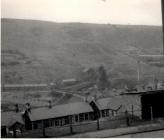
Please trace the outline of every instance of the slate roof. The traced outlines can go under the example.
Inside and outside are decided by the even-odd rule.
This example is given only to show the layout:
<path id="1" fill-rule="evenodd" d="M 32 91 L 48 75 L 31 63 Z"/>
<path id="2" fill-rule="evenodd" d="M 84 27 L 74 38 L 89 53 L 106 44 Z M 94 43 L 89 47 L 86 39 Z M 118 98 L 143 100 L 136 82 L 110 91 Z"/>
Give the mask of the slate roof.
<path id="1" fill-rule="evenodd" d="M 54 106 L 51 108 L 46 107 L 42 108 L 34 109 L 31 110 L 31 113 L 29 113 L 29 118 L 30 116 L 31 121 L 40 120 L 51 118 L 55 118 L 65 116 L 76 114 L 84 113 L 87 112 L 91 112 L 93 111 L 91 107 L 88 103 L 84 102 L 80 102 L 76 103 L 72 103 L 60 105 Z"/>

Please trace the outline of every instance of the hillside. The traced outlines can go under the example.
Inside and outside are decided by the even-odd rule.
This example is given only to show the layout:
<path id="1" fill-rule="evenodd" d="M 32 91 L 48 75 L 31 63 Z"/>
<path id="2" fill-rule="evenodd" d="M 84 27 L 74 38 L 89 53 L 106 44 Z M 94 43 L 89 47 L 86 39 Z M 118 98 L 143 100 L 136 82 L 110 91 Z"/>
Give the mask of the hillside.
<path id="1" fill-rule="evenodd" d="M 137 65 L 135 57 L 137 53 L 142 54 L 161 54 L 162 50 L 162 31 L 161 27 L 153 26 L 143 26 L 121 25 L 114 25 L 108 24 L 108 25 L 76 23 L 57 23 L 40 21 L 9 19 L 1 19 L 2 35 L 2 83 L 42 83 L 55 81 L 59 79 L 70 78 L 76 78 L 82 76 L 82 72 L 85 68 L 98 66 L 103 64 L 109 73 L 109 77 L 116 78 L 129 78 L 136 79 L 137 70 Z M 142 64 L 142 74 L 151 74 L 154 69 L 147 65 Z"/>

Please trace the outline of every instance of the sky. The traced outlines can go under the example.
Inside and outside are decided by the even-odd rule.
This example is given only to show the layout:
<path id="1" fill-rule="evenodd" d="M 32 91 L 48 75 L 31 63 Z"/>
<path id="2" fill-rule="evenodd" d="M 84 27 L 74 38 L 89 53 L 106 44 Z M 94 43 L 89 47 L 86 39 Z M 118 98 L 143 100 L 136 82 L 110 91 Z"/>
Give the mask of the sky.
<path id="1" fill-rule="evenodd" d="M 4 18 L 28 19 L 41 20 L 51 21 L 58 22 L 80 22 L 84 23 L 111 24 L 124 24 L 147 25 L 162 25 L 161 12 L 161 0 L 1 0 L 1 17 Z"/>

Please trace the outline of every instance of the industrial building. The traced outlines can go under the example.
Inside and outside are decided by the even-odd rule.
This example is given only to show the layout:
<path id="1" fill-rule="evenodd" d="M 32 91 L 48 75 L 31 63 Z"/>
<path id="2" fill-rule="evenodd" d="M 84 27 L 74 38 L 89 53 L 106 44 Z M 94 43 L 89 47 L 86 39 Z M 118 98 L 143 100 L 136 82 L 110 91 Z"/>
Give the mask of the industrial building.
<path id="1" fill-rule="evenodd" d="M 130 93 L 126 93 L 125 95 L 138 96 L 140 99 L 141 103 L 141 107 L 142 119 L 145 120 L 152 120 L 156 118 L 164 118 L 164 110 L 162 108 L 164 105 L 164 90 L 162 89 L 158 89 L 160 90 L 153 90 L 141 92 Z"/>

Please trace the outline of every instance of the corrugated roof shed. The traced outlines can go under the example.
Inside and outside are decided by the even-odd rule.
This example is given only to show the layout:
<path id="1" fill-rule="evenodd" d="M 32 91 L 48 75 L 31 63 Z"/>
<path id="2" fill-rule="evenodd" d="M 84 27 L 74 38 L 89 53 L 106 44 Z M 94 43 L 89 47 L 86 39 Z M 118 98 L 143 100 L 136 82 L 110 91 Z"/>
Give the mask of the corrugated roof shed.
<path id="1" fill-rule="evenodd" d="M 121 111 L 127 111 L 125 110 L 131 111 L 132 105 L 133 105 L 135 110 L 139 110 L 140 108 L 140 97 L 138 96 L 114 96 L 116 97 L 107 98 L 103 98 L 96 101 L 98 106 L 100 110 L 107 109 L 111 109 L 115 110 L 119 108 L 122 104 L 122 108 Z"/>

